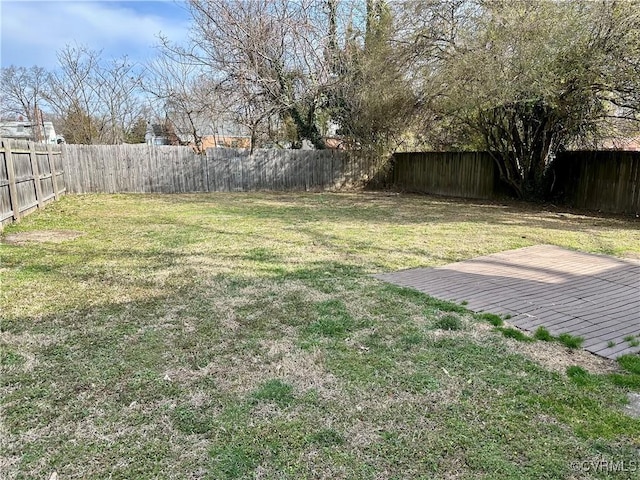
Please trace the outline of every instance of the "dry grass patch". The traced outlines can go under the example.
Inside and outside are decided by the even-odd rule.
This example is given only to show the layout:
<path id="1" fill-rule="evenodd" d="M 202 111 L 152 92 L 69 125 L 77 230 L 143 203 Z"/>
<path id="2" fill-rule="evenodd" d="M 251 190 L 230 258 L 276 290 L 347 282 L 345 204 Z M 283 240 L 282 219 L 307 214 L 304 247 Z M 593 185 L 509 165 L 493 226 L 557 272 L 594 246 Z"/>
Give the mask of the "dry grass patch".
<path id="1" fill-rule="evenodd" d="M 561 373 L 565 373 L 568 367 L 576 365 L 581 367 L 593 374 L 605 374 L 612 373 L 619 370 L 616 362 L 612 360 L 600 357 L 581 349 L 569 349 L 555 342 L 547 342 L 539 341 L 531 343 L 517 341 L 510 339 L 505 339 L 505 342 L 510 352 L 523 355 L 549 370 Z"/>
<path id="2" fill-rule="evenodd" d="M 28 231 L 12 234 L 8 234 L 3 236 L 4 243 L 16 245 L 23 245 L 34 242 L 35 243 L 59 243 L 76 239 L 85 234 L 84 232 L 67 230 L 45 230 L 43 231 Z"/>
<path id="3" fill-rule="evenodd" d="M 264 379 L 277 378 L 294 386 L 297 393 L 303 393 L 311 391 L 316 392 L 321 398 L 330 399 L 340 396 L 340 383 L 336 377 L 324 369 L 323 364 L 324 351 L 317 349 L 311 351 L 303 350 L 293 344 L 291 340 L 285 338 L 278 340 L 264 340 L 260 342 L 262 354 L 231 358 L 225 363 L 213 362 L 197 370 L 182 368 L 166 370 L 165 376 L 171 380 L 186 384 L 205 377 L 211 379 L 219 389 L 225 392 L 244 396 L 257 389 Z"/>

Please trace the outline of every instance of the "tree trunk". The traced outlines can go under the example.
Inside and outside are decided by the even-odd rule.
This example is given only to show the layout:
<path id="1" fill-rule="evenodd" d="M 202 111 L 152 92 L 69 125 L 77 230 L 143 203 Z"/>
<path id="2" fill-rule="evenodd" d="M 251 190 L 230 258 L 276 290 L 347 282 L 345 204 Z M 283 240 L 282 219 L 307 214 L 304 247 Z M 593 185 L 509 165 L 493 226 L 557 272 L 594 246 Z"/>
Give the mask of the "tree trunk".
<path id="1" fill-rule="evenodd" d="M 518 197 L 527 200 L 541 200 L 547 198 L 550 191 L 550 168 L 559 144 L 559 136 L 552 128 L 553 108 L 540 101 L 526 102 L 503 105 L 486 112 L 482 112 L 479 117 L 486 145 L 498 167 L 501 180 L 511 187 Z"/>
<path id="2" fill-rule="evenodd" d="M 315 123 L 315 109 L 311 108 L 304 119 L 297 108 L 294 107 L 289 109 L 289 113 L 296 126 L 298 133 L 299 145 L 301 146 L 304 139 L 308 140 L 313 144 L 315 148 L 320 150 L 326 148 L 326 144 Z"/>

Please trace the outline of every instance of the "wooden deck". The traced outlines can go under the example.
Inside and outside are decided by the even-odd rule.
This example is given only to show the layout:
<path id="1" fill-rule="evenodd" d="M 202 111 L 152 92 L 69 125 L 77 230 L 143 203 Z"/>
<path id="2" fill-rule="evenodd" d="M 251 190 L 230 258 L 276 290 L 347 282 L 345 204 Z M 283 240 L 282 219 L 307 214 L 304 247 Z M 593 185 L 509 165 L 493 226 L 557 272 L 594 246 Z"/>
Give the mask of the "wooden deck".
<path id="1" fill-rule="evenodd" d="M 640 346 L 633 346 L 626 338 L 633 336 L 640 342 L 640 262 L 636 261 L 572 251 L 549 245 L 539 245 L 481 257 L 436 268 L 419 268 L 375 276 L 380 279 L 398 285 L 413 288 L 437 298 L 458 303 L 466 301 L 468 309 L 512 316 L 507 322 L 531 332 L 544 325 L 553 335 L 567 333 L 584 338 L 583 348 L 602 357 L 615 358 L 625 354 L 640 352 Z"/>

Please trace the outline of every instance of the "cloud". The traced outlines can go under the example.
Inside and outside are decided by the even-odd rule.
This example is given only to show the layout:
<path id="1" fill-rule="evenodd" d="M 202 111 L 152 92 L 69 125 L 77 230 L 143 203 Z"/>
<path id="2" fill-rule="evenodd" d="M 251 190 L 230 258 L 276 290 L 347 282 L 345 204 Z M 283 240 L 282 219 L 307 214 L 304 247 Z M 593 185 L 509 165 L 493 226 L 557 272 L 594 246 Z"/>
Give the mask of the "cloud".
<path id="1" fill-rule="evenodd" d="M 126 54 L 134 60 L 142 61 L 153 54 L 152 46 L 158 43 L 157 35 L 161 33 L 174 41 L 181 42 L 187 38 L 188 16 L 183 7 L 174 2 L 148 1 L 111 2 L 97 1 L 21 1 L 3 0 L 1 4 L 1 65 L 7 66 L 12 64 L 26 66 L 36 65 L 51 69 L 56 66 L 56 52 L 68 44 L 85 45 L 94 50 L 102 50 L 105 57 L 114 57 Z"/>

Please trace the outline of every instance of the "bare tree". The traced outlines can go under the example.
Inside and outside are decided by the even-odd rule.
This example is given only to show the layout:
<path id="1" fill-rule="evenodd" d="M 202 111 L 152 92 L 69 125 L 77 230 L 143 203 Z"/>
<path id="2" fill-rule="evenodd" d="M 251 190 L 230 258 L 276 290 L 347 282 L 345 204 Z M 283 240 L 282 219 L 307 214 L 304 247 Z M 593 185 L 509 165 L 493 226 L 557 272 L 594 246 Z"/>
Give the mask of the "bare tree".
<path id="1" fill-rule="evenodd" d="M 218 84 L 206 74 L 201 65 L 196 64 L 187 56 L 177 56 L 169 49 L 161 48 L 158 56 L 147 65 L 146 79 L 144 85 L 144 89 L 151 97 L 155 106 L 156 116 L 164 119 L 172 124 L 179 134 L 187 134 L 193 142 L 197 149 L 201 149 L 203 136 L 214 133 L 213 121 L 217 114 L 218 100 L 217 92 Z"/>
<path id="2" fill-rule="evenodd" d="M 142 114 L 143 102 L 140 93 L 142 92 L 143 74 L 142 69 L 137 65 L 129 61 L 127 57 L 123 56 L 100 65 L 96 70 L 94 74 L 95 87 L 105 125 L 101 140 L 105 143 L 118 144 L 123 143 Z"/>
<path id="3" fill-rule="evenodd" d="M 220 114 L 222 121 L 230 123 L 236 134 L 243 128 L 249 133 L 249 147 L 251 152 L 262 143 L 269 142 L 277 143 L 279 139 L 277 129 L 272 128 L 279 118 L 279 109 L 259 95 L 255 95 L 252 90 L 247 90 L 245 84 L 232 88 L 220 88 Z M 224 127 L 220 122 L 216 122 L 216 126 Z"/>
<path id="4" fill-rule="evenodd" d="M 165 58 L 153 74 L 159 78 L 174 75 L 172 69 L 194 69 L 188 75 L 204 75 L 215 87 L 218 111 L 250 132 L 252 149 L 259 141 L 284 142 L 298 149 L 306 139 L 317 148 L 325 148 L 325 134 L 328 126 L 338 127 L 353 147 L 384 149 L 399 142 L 408 119 L 414 113 L 412 92 L 398 63 L 392 43 L 394 25 L 391 7 L 383 0 L 368 1 L 366 11 L 357 1 L 323 0 L 305 0 L 294 2 L 286 0 L 191 0 L 189 4 L 193 19 L 192 42 L 187 46 L 177 46 L 163 38 L 161 49 Z M 149 90 L 169 99 L 168 91 L 157 85 Z M 181 105 L 182 113 L 194 110 L 191 106 Z M 189 91 L 193 89 L 174 88 L 173 91 Z"/>
<path id="5" fill-rule="evenodd" d="M 106 143 L 115 144 L 124 142 L 142 112 L 143 101 L 141 97 L 142 69 L 134 63 L 130 62 L 126 56 L 106 61 L 102 58 L 102 53 L 83 46 L 68 46 L 58 52 L 59 68 L 49 75 L 46 96 L 48 104 L 59 117 L 63 119 L 63 132 L 67 141 L 78 143 Z"/>
<path id="6" fill-rule="evenodd" d="M 248 114 L 245 124 L 252 125 L 255 132 L 259 123 L 268 122 L 273 115 L 288 120 L 295 126 L 297 146 L 306 138 L 318 148 L 326 146 L 316 123 L 317 112 L 322 108 L 328 86 L 332 81 L 330 65 L 325 55 L 330 36 L 325 2 L 306 0 L 295 2 L 284 0 L 191 0 L 189 3 L 193 19 L 193 45 L 189 50 L 166 46 L 210 68 L 219 81 L 220 87 L 243 97 L 245 103 L 260 106 L 259 113 L 256 108 Z"/>
<path id="7" fill-rule="evenodd" d="M 43 92 L 46 87 L 48 74 L 46 70 L 40 67 L 34 66 L 29 68 L 21 67 L 11 66 L 6 68 L 2 68 L 0 78 L 0 116 L 11 118 L 23 117 L 32 123 L 38 120 L 38 110 L 41 106 L 40 104 L 43 100 Z"/>
<path id="8" fill-rule="evenodd" d="M 90 50 L 85 47 L 68 45 L 57 53 L 59 69 L 51 74 L 49 78 L 49 87 L 47 93 L 47 100 L 49 104 L 60 117 L 64 119 L 63 133 L 67 141 L 74 143 L 91 143 L 97 141 L 104 127 L 104 119 L 99 116 L 100 108 L 100 103 L 97 86 L 95 80 L 95 72 L 98 67 L 100 59 L 100 52 Z"/>

